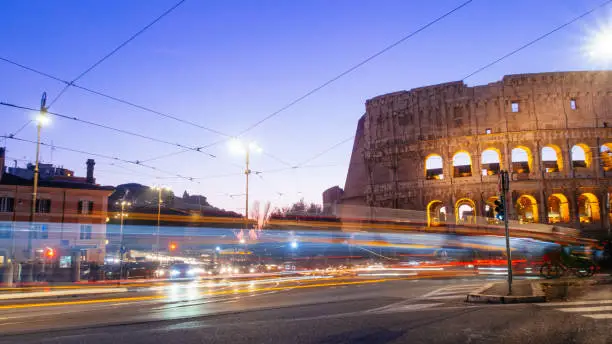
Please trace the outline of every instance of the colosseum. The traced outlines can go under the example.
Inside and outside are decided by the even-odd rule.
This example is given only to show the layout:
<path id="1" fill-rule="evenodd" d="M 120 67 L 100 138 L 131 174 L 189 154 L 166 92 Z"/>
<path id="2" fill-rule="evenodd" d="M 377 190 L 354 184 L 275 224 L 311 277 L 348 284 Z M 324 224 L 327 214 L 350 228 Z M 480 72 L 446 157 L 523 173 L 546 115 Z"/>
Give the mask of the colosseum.
<path id="1" fill-rule="evenodd" d="M 508 170 L 511 176 L 510 191 L 508 195 L 508 217 L 521 223 L 545 223 L 577 228 L 597 236 L 608 234 L 610 223 L 610 198 L 612 175 L 612 71 L 586 71 L 507 75 L 502 80 L 485 85 L 470 87 L 461 81 L 429 86 L 382 95 L 366 101 L 365 114 L 359 119 L 342 200 L 342 204 L 401 209 L 419 210 L 425 212 L 428 227 L 442 222 L 469 223 L 475 217 L 495 218 L 494 202 L 499 195 L 498 176 L 500 170 Z"/>

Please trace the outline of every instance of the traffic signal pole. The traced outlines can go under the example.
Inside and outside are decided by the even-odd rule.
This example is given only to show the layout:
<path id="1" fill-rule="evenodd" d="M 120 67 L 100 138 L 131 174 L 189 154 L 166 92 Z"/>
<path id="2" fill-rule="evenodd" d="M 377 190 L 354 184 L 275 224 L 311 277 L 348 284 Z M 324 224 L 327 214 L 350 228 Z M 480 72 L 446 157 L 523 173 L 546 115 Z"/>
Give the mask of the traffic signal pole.
<path id="1" fill-rule="evenodd" d="M 501 181 L 501 194 L 500 196 L 502 204 L 504 214 L 503 218 L 504 222 L 505 232 L 506 249 L 507 261 L 508 268 L 507 269 L 508 295 L 512 295 L 512 281 L 513 277 L 512 272 L 512 262 L 510 246 L 510 236 L 508 222 L 508 209 L 506 201 L 507 192 L 509 191 L 509 176 L 507 171 L 501 171 L 500 175 Z"/>

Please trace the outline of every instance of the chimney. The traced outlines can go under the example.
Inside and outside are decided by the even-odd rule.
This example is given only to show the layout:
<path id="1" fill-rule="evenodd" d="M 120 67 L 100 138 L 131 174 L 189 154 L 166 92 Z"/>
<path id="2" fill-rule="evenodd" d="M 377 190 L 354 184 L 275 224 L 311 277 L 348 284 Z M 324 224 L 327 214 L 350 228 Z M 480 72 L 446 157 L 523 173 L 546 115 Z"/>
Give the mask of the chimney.
<path id="1" fill-rule="evenodd" d="M 5 169 L 5 149 L 4 147 L 0 147 L 0 180 L 1 182 Z"/>
<path id="2" fill-rule="evenodd" d="M 86 180 L 87 183 L 93 184 L 95 183 L 94 172 L 94 167 L 95 163 L 94 159 L 88 159 L 86 163 L 87 167 L 87 171 Z"/>

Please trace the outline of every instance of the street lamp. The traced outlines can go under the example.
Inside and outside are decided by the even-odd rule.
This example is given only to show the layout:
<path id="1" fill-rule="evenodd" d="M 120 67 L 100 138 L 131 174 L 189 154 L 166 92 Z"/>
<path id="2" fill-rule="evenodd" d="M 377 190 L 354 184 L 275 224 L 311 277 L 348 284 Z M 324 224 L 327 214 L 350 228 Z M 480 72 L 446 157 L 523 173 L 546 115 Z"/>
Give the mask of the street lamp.
<path id="1" fill-rule="evenodd" d="M 249 165 L 250 165 L 250 152 L 262 153 L 262 148 L 253 142 L 245 143 L 236 138 L 230 141 L 230 149 L 235 152 L 240 154 L 244 154 L 246 163 L 245 173 L 246 181 L 245 192 L 246 196 L 245 207 L 245 229 L 248 229 L 249 209 L 249 176 L 251 172 Z"/>
<path id="2" fill-rule="evenodd" d="M 158 191 L 158 204 L 157 225 L 156 245 L 156 249 L 157 253 L 159 259 L 159 248 L 160 242 L 159 244 L 160 238 L 159 240 L 160 232 L 160 221 L 161 213 L 162 195 L 162 191 L 170 191 L 170 188 L 165 186 L 157 186 L 157 185 L 153 187 L 153 189 Z"/>
<path id="3" fill-rule="evenodd" d="M 47 114 L 46 101 L 46 92 L 43 92 L 41 99 L 41 104 L 39 113 L 36 118 L 37 128 L 37 140 L 35 162 L 33 181 L 33 191 L 31 209 L 30 218 L 30 222 L 34 222 L 36 209 L 37 195 L 38 184 L 39 174 L 39 161 L 41 137 L 41 132 L 42 126 L 47 125 L 50 121 L 50 120 Z"/>

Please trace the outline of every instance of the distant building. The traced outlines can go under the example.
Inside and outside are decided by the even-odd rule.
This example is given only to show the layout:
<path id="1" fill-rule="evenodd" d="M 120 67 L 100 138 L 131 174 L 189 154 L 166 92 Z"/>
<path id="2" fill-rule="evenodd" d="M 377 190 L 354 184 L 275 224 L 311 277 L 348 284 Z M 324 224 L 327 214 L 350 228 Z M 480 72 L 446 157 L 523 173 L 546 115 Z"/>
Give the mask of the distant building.
<path id="1" fill-rule="evenodd" d="M 322 196 L 323 200 L 323 214 L 334 214 L 335 212 L 336 205 L 340 203 L 342 199 L 344 194 L 344 190 L 338 186 L 333 186 L 323 192 Z"/>
<path id="2" fill-rule="evenodd" d="M 67 254 L 79 251 L 83 260 L 103 262 L 105 254 L 106 226 L 108 203 L 108 196 L 113 192 L 114 187 L 95 185 L 93 175 L 94 161 L 90 159 L 87 163 L 87 178 L 74 177 L 72 170 L 45 166 L 46 176 L 39 180 L 38 193 L 33 225 L 30 221 L 33 188 L 33 180 L 23 177 L 26 169 L 16 170 L 19 175 L 4 172 L 5 154 L 4 148 L 0 148 L 0 266 L 10 258 L 18 262 L 37 259 L 47 247 Z"/>

